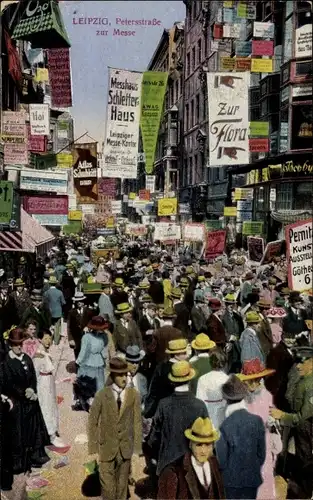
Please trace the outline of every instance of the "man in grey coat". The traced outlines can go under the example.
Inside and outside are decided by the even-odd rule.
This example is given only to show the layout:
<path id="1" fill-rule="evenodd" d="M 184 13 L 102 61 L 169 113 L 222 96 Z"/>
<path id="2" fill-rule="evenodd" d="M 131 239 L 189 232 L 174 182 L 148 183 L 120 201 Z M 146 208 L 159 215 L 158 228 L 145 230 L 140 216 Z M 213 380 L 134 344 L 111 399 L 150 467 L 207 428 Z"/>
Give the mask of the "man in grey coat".
<path id="1" fill-rule="evenodd" d="M 56 276 L 51 276 L 49 279 L 50 288 L 44 293 L 43 298 L 44 303 L 46 304 L 50 312 L 52 325 L 53 325 L 62 317 L 63 313 L 63 307 L 65 304 L 65 299 L 63 293 L 57 286 L 58 282 Z"/>
<path id="2" fill-rule="evenodd" d="M 99 310 L 99 315 L 104 316 L 104 315 L 108 315 L 110 322 L 114 324 L 115 322 L 114 308 L 112 304 L 110 299 L 111 289 L 111 285 L 110 283 L 106 283 L 102 285 L 103 287 L 103 291 L 101 295 L 100 296 L 98 304 Z"/>

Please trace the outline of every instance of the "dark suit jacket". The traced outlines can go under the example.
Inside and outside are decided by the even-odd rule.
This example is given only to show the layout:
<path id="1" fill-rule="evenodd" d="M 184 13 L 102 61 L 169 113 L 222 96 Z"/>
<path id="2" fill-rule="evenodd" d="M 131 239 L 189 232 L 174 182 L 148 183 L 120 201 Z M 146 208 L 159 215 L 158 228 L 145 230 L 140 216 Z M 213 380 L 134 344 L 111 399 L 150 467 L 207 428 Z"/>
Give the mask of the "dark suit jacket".
<path id="1" fill-rule="evenodd" d="M 290 412 L 289 404 L 285 396 L 288 383 L 288 375 L 290 370 L 294 363 L 294 360 L 292 355 L 282 340 L 281 342 L 271 349 L 266 358 L 266 367 L 277 370 L 274 374 L 268 377 L 265 377 L 264 381 L 266 389 L 273 395 L 273 402 L 276 407 L 282 411 Z"/>
<path id="2" fill-rule="evenodd" d="M 262 483 L 261 469 L 266 457 L 265 428 L 261 417 L 251 414 L 246 409 L 239 409 L 226 418 L 220 428 L 220 438 L 215 444 L 216 453 L 223 479 L 224 486 L 235 488 L 258 488 Z"/>
<path id="3" fill-rule="evenodd" d="M 209 460 L 211 475 L 211 483 L 207 492 L 200 482 L 192 466 L 190 453 L 188 451 L 183 458 L 165 468 L 161 474 L 159 480 L 157 500 L 172 500 L 177 499 L 181 500 L 196 499 L 224 499 L 226 498 L 218 463 L 216 457 L 212 456 Z"/>
<path id="4" fill-rule="evenodd" d="M 239 340 L 241 334 L 244 330 L 244 324 L 241 316 L 235 311 L 234 310 L 232 317 L 227 310 L 226 310 L 221 319 L 224 327 L 227 339 L 228 341 L 231 335 L 235 335 Z"/>
<path id="5" fill-rule="evenodd" d="M 44 305 L 40 307 L 38 311 L 32 305 L 25 310 L 19 325 L 23 329 L 29 320 L 33 320 L 36 325 L 36 332 L 37 336 L 40 330 L 44 328 L 50 328 L 51 324 L 51 316 L 49 311 Z"/>
<path id="6" fill-rule="evenodd" d="M 191 426 L 198 417 L 204 418 L 208 417 L 207 409 L 203 401 L 201 401 L 189 392 L 174 392 L 172 395 L 161 400 L 154 418 L 154 423 L 148 443 L 152 450 L 158 453 L 157 476 L 169 465 L 185 455 L 188 450 L 188 442 L 185 437 L 184 431 Z"/>
<path id="7" fill-rule="evenodd" d="M 90 307 L 85 306 L 81 315 L 76 308 L 71 309 L 68 315 L 67 322 L 68 341 L 73 341 L 77 344 L 80 344 L 84 331 L 84 329 L 87 325 L 90 319 L 93 317 L 94 313 L 93 309 L 88 308 Z"/>
<path id="8" fill-rule="evenodd" d="M 174 388 L 173 384 L 169 380 L 168 376 L 171 370 L 172 363 L 169 361 L 165 361 L 158 364 L 154 371 L 150 384 L 148 393 L 145 400 L 145 417 L 150 418 L 154 417 L 159 403 L 163 398 L 167 397 L 173 393 Z"/>
<path id="9" fill-rule="evenodd" d="M 119 411 L 112 389 L 109 385 L 97 392 L 89 413 L 88 426 L 88 448 L 90 454 L 99 453 L 99 462 L 105 462 L 112 461 L 117 455 L 119 451 L 124 459 L 129 460 L 134 452 L 139 454 L 141 452 L 142 434 L 141 412 L 140 397 L 138 391 L 133 388 L 126 388 L 122 405 Z"/>
<path id="10" fill-rule="evenodd" d="M 160 328 L 154 332 L 153 336 L 156 342 L 155 355 L 156 364 L 165 360 L 167 356 L 165 351 L 168 347 L 168 344 L 170 340 L 180 339 L 184 337 L 182 331 L 169 325 L 167 325 Z"/>
<path id="11" fill-rule="evenodd" d="M 142 348 L 143 346 L 142 336 L 136 323 L 134 320 L 129 321 L 127 329 L 122 324 L 121 320 L 117 320 L 114 329 L 113 336 L 116 349 L 122 352 L 126 352 L 126 348 L 131 345 L 136 345 Z"/>
<path id="12" fill-rule="evenodd" d="M 206 319 L 202 311 L 195 306 L 194 305 L 191 311 L 192 331 L 194 334 L 205 333 L 207 328 L 206 323 Z"/>
<path id="13" fill-rule="evenodd" d="M 207 321 L 207 333 L 211 340 L 212 340 L 218 345 L 222 345 L 226 343 L 226 335 L 224 327 L 222 321 L 217 318 L 214 314 L 211 314 L 208 320 Z"/>
<path id="14" fill-rule="evenodd" d="M 191 330 L 187 322 L 191 319 L 190 315 L 190 311 L 187 306 L 183 303 L 179 303 L 174 306 L 174 310 L 176 314 L 176 317 L 173 323 L 173 326 L 182 332 L 184 337 L 190 340 L 191 338 Z"/>
<path id="15" fill-rule="evenodd" d="M 285 318 L 283 318 L 282 324 L 283 332 L 287 334 L 291 335 L 294 337 L 304 331 L 307 331 L 307 327 L 305 323 L 304 312 L 302 318 L 298 319 L 296 314 L 293 312 L 291 308 L 287 308 L 287 314 Z"/>

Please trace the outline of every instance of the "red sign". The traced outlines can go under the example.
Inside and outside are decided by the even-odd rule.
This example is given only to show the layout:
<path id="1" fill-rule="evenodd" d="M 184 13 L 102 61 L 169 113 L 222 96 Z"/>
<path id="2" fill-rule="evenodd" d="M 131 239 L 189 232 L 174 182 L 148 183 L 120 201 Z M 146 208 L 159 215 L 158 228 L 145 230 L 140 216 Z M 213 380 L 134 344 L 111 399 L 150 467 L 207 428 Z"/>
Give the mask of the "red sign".
<path id="1" fill-rule="evenodd" d="M 213 31 L 213 38 L 216 39 L 222 39 L 223 37 L 223 25 L 219 24 L 214 24 Z"/>
<path id="2" fill-rule="evenodd" d="M 30 130 L 30 125 L 27 125 L 28 143 L 28 151 L 30 151 L 36 153 L 44 153 L 46 152 L 47 138 L 46 136 L 37 136 L 31 135 Z"/>
<path id="3" fill-rule="evenodd" d="M 253 139 L 249 139 L 249 151 L 252 152 L 268 152 L 269 150 L 269 139 L 267 138 L 255 138 Z"/>
<path id="4" fill-rule="evenodd" d="M 51 103 L 52 107 L 72 107 L 71 75 L 69 48 L 58 48 L 56 49 L 48 49 L 49 80 L 51 89 Z"/>
<path id="5" fill-rule="evenodd" d="M 5 41 L 7 49 L 8 55 L 8 67 L 9 65 L 8 71 L 15 83 L 20 86 L 22 83 L 22 72 L 20 59 L 16 48 L 13 44 L 10 36 L 5 29 L 4 31 Z"/>
<path id="6" fill-rule="evenodd" d="M 253 40 L 252 43 L 252 56 L 273 56 L 274 52 L 274 41 L 268 40 Z"/>
<path id="7" fill-rule="evenodd" d="M 39 196 L 41 197 L 33 196 L 23 196 L 23 207 L 26 212 L 30 214 L 45 215 L 68 215 L 68 196 Z"/>
<path id="8" fill-rule="evenodd" d="M 143 190 L 139 190 L 139 199 L 141 200 L 145 200 L 150 201 L 150 191 L 145 189 L 141 189 Z"/>
<path id="9" fill-rule="evenodd" d="M 213 259 L 223 254 L 225 248 L 226 236 L 226 230 L 216 230 L 218 231 L 209 232 L 207 235 L 207 244 L 205 254 L 205 258 L 208 260 Z"/>
<path id="10" fill-rule="evenodd" d="M 251 59 L 249 58 L 240 57 L 236 57 L 235 62 L 235 71 L 250 71 L 251 69 Z"/>
<path id="11" fill-rule="evenodd" d="M 98 179 L 98 192 L 99 194 L 115 198 L 116 192 L 116 179 L 112 178 L 102 178 Z"/>

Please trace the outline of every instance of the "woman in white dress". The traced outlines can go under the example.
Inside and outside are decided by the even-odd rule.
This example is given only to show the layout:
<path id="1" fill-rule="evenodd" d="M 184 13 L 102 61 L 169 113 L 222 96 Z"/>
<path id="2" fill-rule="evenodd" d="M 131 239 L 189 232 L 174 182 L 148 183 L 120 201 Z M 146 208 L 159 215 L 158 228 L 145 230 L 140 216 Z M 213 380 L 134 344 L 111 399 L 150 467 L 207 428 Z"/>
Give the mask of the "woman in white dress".
<path id="1" fill-rule="evenodd" d="M 54 372 L 54 368 L 51 357 L 49 353 L 49 349 L 52 343 L 52 334 L 49 329 L 44 329 L 39 332 L 38 337 L 40 340 L 40 346 L 33 359 L 37 380 L 37 389 L 38 399 L 47 430 L 50 437 L 50 441 L 52 445 L 58 448 L 61 448 L 65 446 L 61 439 L 58 436 L 59 419 Z"/>

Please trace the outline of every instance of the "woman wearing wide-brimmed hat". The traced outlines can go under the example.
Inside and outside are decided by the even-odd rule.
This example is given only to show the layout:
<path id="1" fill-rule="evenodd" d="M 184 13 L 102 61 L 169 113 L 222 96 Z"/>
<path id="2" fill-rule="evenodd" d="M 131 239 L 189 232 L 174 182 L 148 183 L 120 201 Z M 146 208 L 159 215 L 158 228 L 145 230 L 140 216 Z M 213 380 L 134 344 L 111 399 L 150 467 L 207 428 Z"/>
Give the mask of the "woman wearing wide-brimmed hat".
<path id="1" fill-rule="evenodd" d="M 190 450 L 181 458 L 164 469 L 159 478 L 159 485 L 157 498 L 167 500 L 178 499 L 182 500 L 207 498 L 205 499 L 225 499 L 225 493 L 221 476 L 217 460 L 213 453 L 213 449 L 214 443 L 219 439 L 219 434 L 214 428 L 210 419 L 200 417 L 195 420 L 190 428 L 186 429 L 184 433 L 189 442 Z"/>
<path id="2" fill-rule="evenodd" d="M 77 378 L 87 376 L 96 380 L 96 391 L 98 391 L 104 387 L 105 383 L 105 370 L 109 356 L 109 346 L 110 338 L 107 332 L 110 323 L 100 316 L 96 316 L 91 319 L 87 325 L 88 330 L 82 337 L 81 349 L 78 357 L 76 363 L 78 366 Z"/>
<path id="3" fill-rule="evenodd" d="M 263 381 L 265 377 L 269 377 L 275 373 L 275 370 L 266 368 L 261 364 L 259 359 L 254 359 L 244 362 L 241 374 L 236 375 L 246 385 L 249 392 L 249 398 L 247 398 L 247 407 L 249 412 L 262 418 L 264 424 L 266 429 L 266 458 L 262 468 L 262 472 L 263 484 L 258 488 L 257 500 L 267 500 L 276 497 L 275 492 L 274 469 L 277 455 L 282 451 L 282 443 L 278 429 L 274 432 L 276 422 L 272 419 L 271 425 L 268 424 L 270 415 L 270 408 L 273 407 L 273 397 L 267 390 L 264 385 Z"/>
<path id="4" fill-rule="evenodd" d="M 269 319 L 271 328 L 274 346 L 278 344 L 281 340 L 282 334 L 283 333 L 282 326 L 282 321 L 285 316 L 286 316 L 286 312 L 284 308 L 282 307 L 272 307 L 266 311 L 266 317 Z"/>

